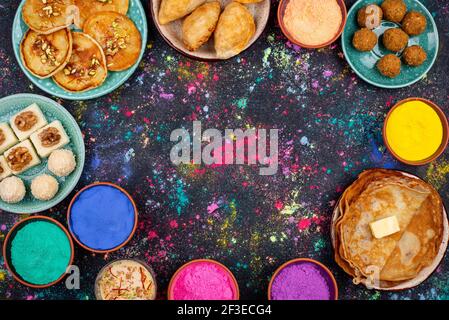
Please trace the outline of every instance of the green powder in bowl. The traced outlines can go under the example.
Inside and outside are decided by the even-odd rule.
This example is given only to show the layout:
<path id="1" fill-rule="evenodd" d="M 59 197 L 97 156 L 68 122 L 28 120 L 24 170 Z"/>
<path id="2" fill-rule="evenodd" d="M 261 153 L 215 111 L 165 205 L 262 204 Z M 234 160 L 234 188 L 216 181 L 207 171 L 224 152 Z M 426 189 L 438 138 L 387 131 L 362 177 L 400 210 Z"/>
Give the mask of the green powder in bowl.
<path id="1" fill-rule="evenodd" d="M 24 281 L 34 285 L 40 286 L 49 284 L 59 279 L 65 272 L 70 263 L 72 251 L 70 241 L 67 235 L 62 228 L 52 222 L 43 220 L 32 220 L 18 229 L 11 239 L 9 251 L 11 265 L 17 276 Z"/>

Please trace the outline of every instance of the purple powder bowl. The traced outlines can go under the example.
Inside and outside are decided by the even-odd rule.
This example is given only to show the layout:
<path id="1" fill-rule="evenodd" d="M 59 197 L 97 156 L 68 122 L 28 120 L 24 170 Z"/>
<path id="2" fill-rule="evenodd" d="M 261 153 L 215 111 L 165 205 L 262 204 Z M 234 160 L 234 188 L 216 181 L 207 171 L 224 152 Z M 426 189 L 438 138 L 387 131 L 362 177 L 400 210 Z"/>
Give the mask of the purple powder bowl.
<path id="1" fill-rule="evenodd" d="M 268 292 L 268 298 L 271 300 L 338 300 L 338 290 L 336 281 L 329 269 L 319 262 L 311 259 L 301 258 L 288 261 L 278 268 L 271 279 Z"/>

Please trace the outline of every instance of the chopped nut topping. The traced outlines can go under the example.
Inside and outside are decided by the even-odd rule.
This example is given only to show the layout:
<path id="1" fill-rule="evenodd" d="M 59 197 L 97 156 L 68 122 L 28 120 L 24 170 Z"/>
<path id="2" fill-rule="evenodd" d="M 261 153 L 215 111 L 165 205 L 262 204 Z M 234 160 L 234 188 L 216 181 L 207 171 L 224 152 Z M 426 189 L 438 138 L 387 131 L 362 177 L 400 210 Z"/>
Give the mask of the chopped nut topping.
<path id="1" fill-rule="evenodd" d="M 23 170 L 26 166 L 30 164 L 33 158 L 28 149 L 24 147 L 15 147 L 7 157 L 6 159 L 9 165 L 13 171 L 19 171 Z"/>
<path id="2" fill-rule="evenodd" d="M 69 64 L 65 67 L 63 71 L 66 76 L 82 77 L 86 75 L 86 74 L 91 77 L 95 76 L 97 74 L 97 70 L 100 65 L 101 65 L 100 62 L 95 55 L 93 55 L 90 61 L 90 63 L 88 67 L 87 67 L 80 65 L 76 66 Z"/>
<path id="3" fill-rule="evenodd" d="M 39 14 L 40 17 L 48 17 L 46 18 L 56 17 L 61 15 L 61 11 L 60 4 L 65 5 L 60 1 L 62 0 L 41 0 L 43 6 L 40 11 Z"/>
<path id="4" fill-rule="evenodd" d="M 38 120 L 37 116 L 31 111 L 26 111 L 21 113 L 15 118 L 14 122 L 17 128 L 21 131 L 26 131 L 30 130 L 33 126 L 37 124 Z"/>
<path id="5" fill-rule="evenodd" d="M 36 53 L 36 54 L 40 56 L 41 63 L 46 64 L 48 63 L 52 66 L 59 66 L 61 63 L 56 59 L 57 49 L 51 45 L 51 44 L 44 35 L 39 35 L 33 45 L 33 48 Z"/>
<path id="6" fill-rule="evenodd" d="M 113 36 L 109 37 L 108 38 L 106 42 L 105 54 L 108 56 L 113 56 L 118 53 L 119 49 L 126 49 L 127 47 L 127 42 L 129 42 L 129 36 L 125 31 L 119 24 L 120 20 L 119 19 L 115 19 L 112 23 L 111 28 L 112 26 L 113 32 Z"/>
<path id="7" fill-rule="evenodd" d="M 39 135 L 39 139 L 41 140 L 42 146 L 47 147 L 51 147 L 57 145 L 60 141 L 62 137 L 61 136 L 58 129 L 53 127 L 49 127 L 41 132 Z"/>
<path id="8" fill-rule="evenodd" d="M 6 137 L 5 134 L 1 128 L 0 131 L 0 145 L 1 145 L 6 141 Z"/>

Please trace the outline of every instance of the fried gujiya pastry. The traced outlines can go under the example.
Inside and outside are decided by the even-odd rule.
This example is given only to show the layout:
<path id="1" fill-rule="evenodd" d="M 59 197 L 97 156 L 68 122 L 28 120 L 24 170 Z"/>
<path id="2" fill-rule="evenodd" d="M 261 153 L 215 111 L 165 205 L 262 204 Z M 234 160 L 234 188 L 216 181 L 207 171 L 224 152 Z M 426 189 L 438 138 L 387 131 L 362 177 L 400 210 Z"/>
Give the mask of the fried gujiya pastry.
<path id="1" fill-rule="evenodd" d="M 232 2 L 227 5 L 220 17 L 214 34 L 215 46 L 217 57 L 221 59 L 228 59 L 238 54 L 244 50 L 254 35 L 256 30 L 256 26 L 253 17 L 247 8 L 243 5 L 237 2 Z"/>
<path id="2" fill-rule="evenodd" d="M 183 41 L 188 50 L 192 51 L 196 50 L 209 40 L 216 27 L 220 15 L 221 9 L 220 2 L 216 1 L 206 3 L 194 10 L 192 14 L 187 17 L 183 22 L 182 27 L 182 33 Z"/>
<path id="3" fill-rule="evenodd" d="M 20 45 L 20 52 L 23 63 L 27 70 L 37 77 L 42 79 L 51 77 L 52 76 L 64 68 L 70 58 L 72 50 L 72 36 L 69 29 L 63 29 L 47 35 L 43 34 L 39 34 L 33 30 L 29 29 L 26 33 Z"/>
<path id="4" fill-rule="evenodd" d="M 78 32 L 72 32 L 73 41 L 73 45 L 71 58 L 65 68 L 61 71 L 54 75 L 53 80 L 64 89 L 73 92 L 80 92 L 93 89 L 99 86 L 105 81 L 107 74 L 106 58 L 100 45 L 90 36 L 84 33 Z"/>
<path id="5" fill-rule="evenodd" d="M 139 57 L 141 51 L 142 43 L 141 35 L 133 21 L 126 16 L 119 13 L 110 11 L 111 12 L 100 12 L 90 17 L 85 23 L 84 28 L 84 32 L 96 40 L 102 47 L 106 57 L 108 70 L 113 71 L 120 71 L 128 69 L 135 64 Z"/>
<path id="6" fill-rule="evenodd" d="M 39 33 L 45 34 L 49 34 L 62 29 L 69 27 L 72 23 L 74 19 L 72 9 L 74 9 L 74 0 L 26 0 L 26 1 L 22 9 L 22 17 L 25 23 L 33 30 Z"/>
<path id="7" fill-rule="evenodd" d="M 79 9 L 80 16 L 79 27 L 83 29 L 85 21 L 90 17 L 97 13 L 107 11 L 111 11 L 126 15 L 129 7 L 129 0 L 74 0 L 76 5 Z"/>
<path id="8" fill-rule="evenodd" d="M 159 12 L 159 23 L 163 25 L 181 18 L 189 14 L 193 11 L 199 6 L 205 3 L 207 0 L 162 0 Z"/>

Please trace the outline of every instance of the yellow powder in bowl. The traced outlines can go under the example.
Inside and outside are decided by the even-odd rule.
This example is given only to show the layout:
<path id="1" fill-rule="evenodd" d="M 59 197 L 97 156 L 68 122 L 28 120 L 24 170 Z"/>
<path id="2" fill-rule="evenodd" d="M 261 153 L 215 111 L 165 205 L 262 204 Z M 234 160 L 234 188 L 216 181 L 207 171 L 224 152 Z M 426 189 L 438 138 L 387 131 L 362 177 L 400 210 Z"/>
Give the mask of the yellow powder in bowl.
<path id="1" fill-rule="evenodd" d="M 419 161 L 427 159 L 435 154 L 443 141 L 443 127 L 442 122 L 436 111 L 429 105 L 421 101 L 416 100 L 403 103 L 394 109 L 387 120 L 386 127 L 386 139 L 390 147 L 395 154 L 401 158 L 408 161 Z"/>
<path id="2" fill-rule="evenodd" d="M 333 39 L 338 32 L 342 23 L 343 17 L 341 9 L 336 0 L 290 0 L 287 4 L 283 18 L 283 21 L 287 31 L 296 41 L 305 45 L 314 46 L 323 44 Z"/>

